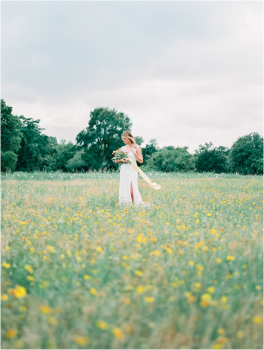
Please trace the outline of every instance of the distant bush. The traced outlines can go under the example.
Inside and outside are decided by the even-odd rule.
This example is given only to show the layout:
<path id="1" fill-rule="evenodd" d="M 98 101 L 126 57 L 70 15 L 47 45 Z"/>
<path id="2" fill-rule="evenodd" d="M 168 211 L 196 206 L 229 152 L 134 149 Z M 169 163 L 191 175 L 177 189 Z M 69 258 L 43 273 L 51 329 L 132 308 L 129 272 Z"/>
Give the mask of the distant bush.
<path id="1" fill-rule="evenodd" d="M 151 169 L 159 171 L 170 172 L 174 171 L 177 172 L 182 171 L 180 172 L 185 172 L 196 169 L 195 168 L 194 156 L 187 151 L 187 147 L 182 148 L 178 147 L 169 146 L 155 152 L 148 160 L 146 165 Z"/>
<path id="2" fill-rule="evenodd" d="M 263 138 L 257 133 L 251 133 L 251 134 L 238 138 L 236 142 L 232 146 L 230 153 L 231 170 L 234 172 L 237 172 L 241 174 L 263 174 Z"/>
<path id="3" fill-rule="evenodd" d="M 8 151 L 6 152 L 1 152 L 1 171 L 5 171 L 9 170 L 14 171 L 15 169 L 18 157 L 14 152 Z"/>
<path id="4" fill-rule="evenodd" d="M 84 150 L 79 150 L 81 151 L 77 151 L 73 157 L 67 162 L 66 167 L 67 169 L 72 171 L 73 170 L 79 170 L 85 166 L 86 164 L 82 158 L 81 157 L 81 156 L 84 152 Z"/>
<path id="5" fill-rule="evenodd" d="M 205 143 L 205 145 L 200 145 L 198 150 L 195 151 L 195 167 L 198 172 L 207 172 L 224 173 L 228 172 L 230 168 L 228 155 L 229 153 L 229 149 L 225 147 L 221 146 L 217 147 L 213 147 L 213 145 L 210 141 L 210 143 Z"/>

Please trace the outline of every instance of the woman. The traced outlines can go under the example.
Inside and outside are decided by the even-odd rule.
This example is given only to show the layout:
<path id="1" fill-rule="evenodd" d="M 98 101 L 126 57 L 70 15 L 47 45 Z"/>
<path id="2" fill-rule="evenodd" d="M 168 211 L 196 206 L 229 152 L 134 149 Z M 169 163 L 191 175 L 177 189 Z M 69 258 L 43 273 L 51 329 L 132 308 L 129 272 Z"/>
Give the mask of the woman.
<path id="1" fill-rule="evenodd" d="M 144 205 L 147 204 L 143 202 L 138 188 L 138 172 L 125 158 L 115 162 L 116 163 L 122 162 L 123 163 L 120 168 L 120 176 L 119 199 L 119 205 L 126 204 Z M 136 144 L 134 137 L 130 131 L 126 131 L 122 133 L 121 137 L 125 145 L 120 150 L 127 153 L 127 156 L 133 160 L 136 165 L 136 161 L 143 163 L 143 158 L 140 146 Z"/>

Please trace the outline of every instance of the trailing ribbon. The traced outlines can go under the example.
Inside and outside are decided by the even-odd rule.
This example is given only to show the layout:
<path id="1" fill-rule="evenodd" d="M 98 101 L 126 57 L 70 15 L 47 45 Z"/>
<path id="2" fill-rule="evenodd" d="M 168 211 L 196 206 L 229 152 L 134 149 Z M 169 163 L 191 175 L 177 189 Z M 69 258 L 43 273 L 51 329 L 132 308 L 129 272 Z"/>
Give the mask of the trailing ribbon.
<path id="1" fill-rule="evenodd" d="M 162 189 L 161 188 L 161 186 L 156 183 L 152 182 L 151 181 L 149 177 L 134 163 L 133 159 L 129 158 L 128 159 L 130 163 L 138 172 L 141 176 L 150 186 L 151 187 L 156 190 Z"/>

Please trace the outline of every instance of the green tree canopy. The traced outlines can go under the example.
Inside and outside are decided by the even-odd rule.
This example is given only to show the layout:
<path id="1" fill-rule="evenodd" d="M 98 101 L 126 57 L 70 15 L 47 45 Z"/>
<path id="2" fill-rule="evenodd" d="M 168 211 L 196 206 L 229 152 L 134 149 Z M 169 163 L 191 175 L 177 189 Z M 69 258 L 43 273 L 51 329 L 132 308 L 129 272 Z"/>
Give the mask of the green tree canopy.
<path id="1" fill-rule="evenodd" d="M 22 138 L 21 128 L 22 124 L 19 118 L 19 117 L 13 115 L 12 112 L 12 107 L 7 106 L 4 100 L 2 98 L 1 101 L 1 151 L 4 152 L 9 151 L 13 152 L 17 152 L 20 147 L 21 138 Z"/>
<path id="2" fill-rule="evenodd" d="M 157 140 L 154 138 L 150 140 L 148 144 L 144 145 L 146 146 L 142 148 L 143 162 L 145 164 L 146 164 L 148 160 L 154 153 L 158 151 L 159 148 L 158 147 Z M 138 165 L 141 166 L 141 164 Z"/>
<path id="3" fill-rule="evenodd" d="M 12 107 L 6 105 L 5 101 L 1 98 L 1 170 L 5 171 L 9 169 L 14 172 L 18 157 L 16 153 L 19 150 L 22 136 L 21 130 L 21 123 L 20 118 L 12 114 Z"/>
<path id="4" fill-rule="evenodd" d="M 138 136 L 136 136 L 135 139 L 137 145 L 141 146 L 142 144 L 143 142 L 144 144 L 144 139 L 142 137 Z"/>
<path id="5" fill-rule="evenodd" d="M 230 155 L 231 169 L 233 172 L 237 172 L 243 174 L 263 174 L 263 138 L 257 133 L 249 133 L 251 134 L 238 138 L 234 143 L 231 148 Z"/>
<path id="6" fill-rule="evenodd" d="M 225 147 L 221 146 L 217 147 L 213 147 L 213 145 L 210 141 L 210 143 L 205 143 L 205 145 L 199 145 L 199 149 L 195 151 L 195 165 L 198 172 L 207 172 L 224 173 L 229 171 L 229 158 L 228 160 L 229 149 Z"/>
<path id="7" fill-rule="evenodd" d="M 23 136 L 22 135 L 21 147 L 19 150 L 18 155 L 17 170 L 25 171 L 42 170 L 56 170 L 56 160 L 54 156 L 57 151 L 57 143 L 56 138 L 47 136 L 41 133 L 43 129 L 38 126 L 40 120 L 35 120 L 21 116 L 20 119 L 22 123 L 21 131 Z"/>
<path id="8" fill-rule="evenodd" d="M 67 144 L 66 140 L 62 139 L 60 143 L 57 146 L 57 151 L 55 155 L 56 161 L 56 165 L 57 169 L 64 170 L 62 171 L 67 171 L 68 169 L 67 165 L 69 160 L 73 158 L 78 148 L 76 144 L 75 146 L 72 142 L 68 142 Z"/>
<path id="9" fill-rule="evenodd" d="M 81 156 L 84 152 L 84 149 L 80 149 L 82 150 L 78 150 L 71 159 L 69 159 L 66 165 L 67 170 L 69 170 L 71 171 L 85 169 L 86 165 L 84 161 L 81 157 Z"/>
<path id="10" fill-rule="evenodd" d="M 112 169 L 117 169 L 117 165 L 113 163 L 111 159 L 113 156 L 112 151 L 117 149 L 123 145 L 121 134 L 126 130 L 131 130 L 132 124 L 128 116 L 121 112 L 119 114 L 115 109 L 111 110 L 107 108 L 100 107 L 91 112 L 87 128 L 79 133 L 76 138 L 77 144 L 83 147 L 85 151 L 80 155 L 88 168 L 92 168 L 97 170 L 103 168 Z"/>
<path id="11" fill-rule="evenodd" d="M 178 171 L 187 171 L 194 170 L 195 167 L 194 162 L 194 156 L 187 151 L 188 147 L 180 148 L 182 147 L 167 146 L 157 151 L 149 158 L 147 162 L 147 166 L 152 168 L 156 170 L 167 172 Z"/>

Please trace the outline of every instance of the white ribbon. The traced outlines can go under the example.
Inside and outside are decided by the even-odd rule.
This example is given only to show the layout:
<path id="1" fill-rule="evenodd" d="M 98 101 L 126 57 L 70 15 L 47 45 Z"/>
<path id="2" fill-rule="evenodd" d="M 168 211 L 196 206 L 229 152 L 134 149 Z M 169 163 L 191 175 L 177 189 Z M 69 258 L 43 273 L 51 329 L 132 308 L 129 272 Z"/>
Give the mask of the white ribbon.
<path id="1" fill-rule="evenodd" d="M 149 177 L 134 163 L 133 159 L 129 158 L 128 159 L 130 163 L 138 172 L 141 176 L 149 185 L 151 187 L 156 190 L 162 189 L 161 188 L 161 186 L 156 183 L 152 182 L 151 181 Z"/>

